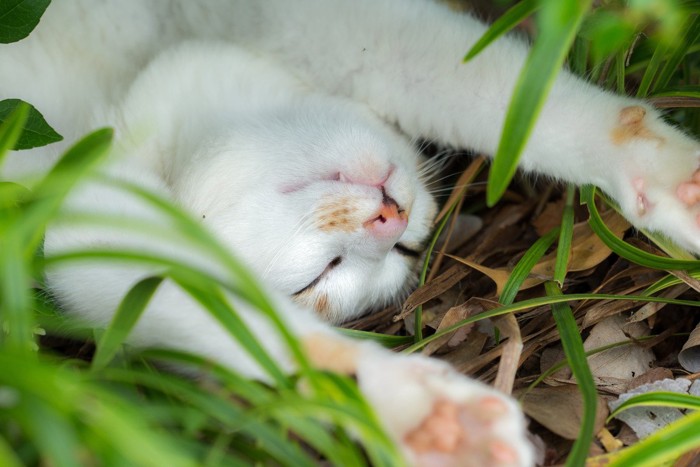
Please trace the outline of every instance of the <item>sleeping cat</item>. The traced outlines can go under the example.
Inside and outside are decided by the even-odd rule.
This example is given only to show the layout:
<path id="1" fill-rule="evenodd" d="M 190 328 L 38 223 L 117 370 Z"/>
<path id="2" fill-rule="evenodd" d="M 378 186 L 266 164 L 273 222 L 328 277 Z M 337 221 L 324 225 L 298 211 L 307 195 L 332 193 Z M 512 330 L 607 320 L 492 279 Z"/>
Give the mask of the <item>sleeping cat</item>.
<path id="1" fill-rule="evenodd" d="M 481 23 L 428 0 L 208 0 L 62 0 L 51 5 L 36 31 L 27 40 L 0 48 L 0 98 L 19 97 L 36 105 L 69 142 L 94 127 L 108 124 L 116 128 L 118 145 L 99 176 L 82 183 L 66 202 L 65 211 L 99 213 L 119 222 L 137 218 L 171 225 L 156 209 L 106 180 L 123 180 L 146 188 L 181 205 L 264 280 L 290 330 L 300 338 L 315 366 L 355 375 L 361 389 L 411 463 L 423 465 L 530 465 L 534 457 L 524 434 L 523 420 L 513 401 L 431 359 L 394 355 L 375 345 L 343 338 L 324 323 L 341 322 L 393 299 L 412 281 L 422 246 L 430 232 L 436 205 L 426 190 L 422 162 L 407 140 L 419 136 L 492 154 L 497 145 L 510 94 L 528 48 L 513 37 L 499 40 L 467 66 L 460 63 L 461 55 L 486 29 Z M 522 158 L 521 167 L 572 182 L 596 184 L 616 199 L 634 225 L 664 232 L 686 248 L 700 252 L 698 144 L 662 121 L 658 113 L 643 102 L 606 93 L 566 73 L 560 74 Z M 133 345 L 181 348 L 220 361 L 251 377 L 266 379 L 266 373 L 198 305 L 172 282 L 164 282 L 128 339 Z M 48 286 L 67 312 L 96 326 L 106 326 L 123 295 L 140 279 L 159 272 L 156 268 L 91 262 L 49 270 Z M 47 230 L 45 245 L 47 257 L 78 248 L 130 248 L 164 255 L 191 263 L 215 275 L 223 273 L 214 259 L 181 248 L 176 241 L 124 229 L 56 224 Z M 230 298 L 266 348 L 290 372 L 296 366 L 269 323 L 244 301 Z M 60 144 L 12 156 L 4 176 L 24 180 L 66 147 Z"/>

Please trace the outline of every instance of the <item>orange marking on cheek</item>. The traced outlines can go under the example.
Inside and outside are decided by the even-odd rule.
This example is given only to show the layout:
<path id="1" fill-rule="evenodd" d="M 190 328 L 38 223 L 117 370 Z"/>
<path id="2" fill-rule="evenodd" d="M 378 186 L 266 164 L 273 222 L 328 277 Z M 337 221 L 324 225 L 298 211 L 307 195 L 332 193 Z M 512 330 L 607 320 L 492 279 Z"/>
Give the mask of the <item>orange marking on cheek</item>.
<path id="1" fill-rule="evenodd" d="M 327 314 L 329 306 L 329 300 L 327 294 L 321 293 L 316 299 L 313 306 L 314 309 L 319 315 L 324 316 Z"/>
<path id="2" fill-rule="evenodd" d="M 302 345 L 312 365 L 320 369 L 333 371 L 348 375 L 356 373 L 357 363 L 359 355 L 359 348 L 354 344 L 343 339 L 333 337 L 318 333 L 314 333 L 302 339 Z"/>
<path id="3" fill-rule="evenodd" d="M 321 293 L 316 296 L 314 290 L 310 289 L 292 296 L 293 301 L 306 308 L 314 310 L 320 318 L 326 321 L 330 321 L 329 317 L 330 307 L 330 301 L 328 297 L 325 293 Z"/>
<path id="4" fill-rule="evenodd" d="M 644 122 L 646 111 L 642 106 L 630 106 L 622 109 L 619 115 L 619 125 L 614 128 L 611 133 L 611 139 L 615 145 L 620 145 L 635 139 L 644 139 L 655 140 L 660 144 L 666 140 L 648 129 Z"/>
<path id="5" fill-rule="evenodd" d="M 291 297 L 294 302 L 307 308 L 311 308 L 313 301 L 313 290 L 304 290 L 303 292 L 294 294 Z"/>
<path id="6" fill-rule="evenodd" d="M 352 199 L 346 198 L 335 198 L 325 203 L 322 203 L 315 211 L 319 224 L 320 231 L 335 231 L 350 232 L 357 229 L 360 225 L 355 217 L 352 209 L 348 206 L 352 204 Z"/>

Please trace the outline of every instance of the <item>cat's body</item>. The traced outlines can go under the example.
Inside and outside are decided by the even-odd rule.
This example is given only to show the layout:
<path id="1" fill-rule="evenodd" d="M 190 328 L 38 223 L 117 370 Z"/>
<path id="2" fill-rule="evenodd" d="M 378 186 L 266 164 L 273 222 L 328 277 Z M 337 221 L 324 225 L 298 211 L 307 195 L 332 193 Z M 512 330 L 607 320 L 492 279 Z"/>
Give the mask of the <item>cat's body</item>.
<path id="1" fill-rule="evenodd" d="M 20 97 L 36 105 L 69 142 L 88 130 L 108 123 L 116 127 L 119 144 L 104 170 L 110 177 L 142 185 L 180 204 L 253 268 L 278 297 L 277 305 L 292 332 L 301 338 L 317 366 L 357 374 L 360 386 L 410 460 L 430 461 L 431 446 L 458 465 L 483 465 L 484 459 L 509 465 L 531 463 L 519 416 L 509 401 L 431 361 L 389 355 L 377 347 L 340 338 L 308 310 L 338 323 L 395 297 L 414 273 L 419 249 L 428 236 L 435 207 L 421 181 L 420 158 L 392 124 L 408 135 L 493 153 L 497 145 L 510 94 L 528 49 L 514 38 L 500 40 L 469 65 L 460 64 L 463 52 L 485 31 L 482 24 L 431 2 L 417 0 L 189 1 L 62 0 L 51 5 L 36 32 L 26 41 L 0 49 L 0 98 Z M 638 226 L 661 230 L 694 251 L 700 251 L 696 200 L 699 145 L 661 121 L 657 113 L 643 103 L 603 92 L 564 72 L 557 81 L 523 157 L 522 167 L 573 182 L 597 184 L 619 201 L 625 214 Z M 177 347 L 213 358 L 256 378 L 266 376 L 192 299 L 168 281 L 159 290 L 129 339 L 137 345 Z M 107 325 L 122 296 L 140 279 L 159 270 L 106 264 L 78 264 L 49 273 L 49 287 L 68 311 L 99 326 Z M 217 262 L 153 236 L 99 227 L 78 229 L 59 225 L 46 232 L 46 255 L 84 247 L 127 247 L 181 258 L 217 275 Z M 99 180 L 84 184 L 70 197 L 65 209 L 100 213 L 115 219 L 160 219 L 157 211 L 136 197 Z M 425 420 L 444 418 L 443 403 L 457 410 L 480 411 L 479 399 L 501 403 L 484 441 L 477 446 L 464 442 L 445 450 L 433 438 L 442 434 Z M 263 343 L 290 372 L 295 365 L 265 319 L 242 302 L 236 304 Z M 18 177 L 65 147 L 59 145 L 12 156 L 8 171 Z M 482 430 L 477 426 L 448 424 L 457 431 Z M 412 388 L 398 395 L 385 389 L 390 386 Z M 308 309 L 300 309 L 284 296 L 292 296 Z"/>

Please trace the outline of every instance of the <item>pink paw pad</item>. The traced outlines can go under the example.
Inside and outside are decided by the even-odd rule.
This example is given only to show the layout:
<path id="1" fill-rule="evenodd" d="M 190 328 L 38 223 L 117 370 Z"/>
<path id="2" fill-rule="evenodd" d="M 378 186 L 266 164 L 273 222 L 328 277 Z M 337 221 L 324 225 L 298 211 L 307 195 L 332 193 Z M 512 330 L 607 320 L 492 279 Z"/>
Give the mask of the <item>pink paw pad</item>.
<path id="1" fill-rule="evenodd" d="M 633 186 L 637 193 L 636 201 L 636 205 L 637 213 L 640 217 L 645 215 L 649 210 L 652 206 L 651 202 L 649 201 L 644 192 L 645 186 L 644 180 L 640 177 L 633 180 Z"/>
<path id="2" fill-rule="evenodd" d="M 700 170 L 696 170 L 690 180 L 684 182 L 679 185 L 676 192 L 679 199 L 687 205 L 690 206 L 697 204 L 700 200 Z"/>
<path id="3" fill-rule="evenodd" d="M 446 399 L 440 399 L 436 401 L 431 412 L 420 425 L 407 434 L 403 440 L 416 455 L 417 465 L 446 467 L 455 466 L 514 466 L 522 464 L 517 448 L 510 444 L 496 432 L 497 421 L 511 416 L 507 405 L 496 396 L 487 396 L 471 402 L 462 404 Z"/>

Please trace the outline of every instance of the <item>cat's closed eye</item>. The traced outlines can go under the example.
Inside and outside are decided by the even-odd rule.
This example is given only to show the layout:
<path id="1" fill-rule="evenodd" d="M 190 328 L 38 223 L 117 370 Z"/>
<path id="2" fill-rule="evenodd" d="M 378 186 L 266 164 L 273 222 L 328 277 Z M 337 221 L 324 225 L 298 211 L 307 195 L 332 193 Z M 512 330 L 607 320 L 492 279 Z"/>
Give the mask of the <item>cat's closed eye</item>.
<path id="1" fill-rule="evenodd" d="M 309 291 L 314 287 L 327 275 L 336 267 L 342 262 L 342 256 L 337 256 L 331 260 L 321 274 L 314 279 L 307 285 L 293 294 L 293 296 L 299 296 L 305 292 Z"/>

